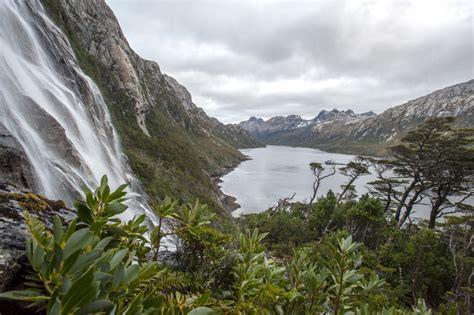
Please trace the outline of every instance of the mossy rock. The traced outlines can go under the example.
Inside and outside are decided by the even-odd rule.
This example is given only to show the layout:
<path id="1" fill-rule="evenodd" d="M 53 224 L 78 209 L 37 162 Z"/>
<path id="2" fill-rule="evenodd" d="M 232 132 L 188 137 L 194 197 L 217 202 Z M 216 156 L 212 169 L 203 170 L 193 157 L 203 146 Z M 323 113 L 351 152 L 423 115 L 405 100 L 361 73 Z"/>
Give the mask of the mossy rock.
<path id="1" fill-rule="evenodd" d="M 57 211 L 67 208 L 65 202 L 61 200 L 50 200 L 42 195 L 29 192 L 24 193 L 18 192 L 8 192 L 0 191 L 0 202 L 10 201 L 12 200 L 18 202 L 18 206 L 19 205 L 28 210 L 39 211 L 46 211 L 50 210 Z"/>

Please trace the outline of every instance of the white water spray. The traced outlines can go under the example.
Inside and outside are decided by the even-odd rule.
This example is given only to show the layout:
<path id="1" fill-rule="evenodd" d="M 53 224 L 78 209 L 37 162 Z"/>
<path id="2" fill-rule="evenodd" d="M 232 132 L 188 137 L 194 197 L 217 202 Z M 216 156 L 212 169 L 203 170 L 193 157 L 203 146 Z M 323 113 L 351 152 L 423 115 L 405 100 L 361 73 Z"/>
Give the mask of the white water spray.
<path id="1" fill-rule="evenodd" d="M 21 144 L 34 170 L 39 190 L 50 198 L 64 199 L 70 206 L 73 199 L 77 198 L 84 185 L 95 188 L 103 174 L 107 174 L 112 188 L 127 182 L 131 183 L 129 191 L 130 198 L 129 203 L 130 210 L 127 217 L 149 211 L 139 183 L 131 171 L 121 150 L 117 135 L 112 125 L 109 112 L 98 88 L 91 79 L 82 72 L 64 34 L 46 15 L 38 0 L 1 0 L 0 5 L 0 121 Z"/>

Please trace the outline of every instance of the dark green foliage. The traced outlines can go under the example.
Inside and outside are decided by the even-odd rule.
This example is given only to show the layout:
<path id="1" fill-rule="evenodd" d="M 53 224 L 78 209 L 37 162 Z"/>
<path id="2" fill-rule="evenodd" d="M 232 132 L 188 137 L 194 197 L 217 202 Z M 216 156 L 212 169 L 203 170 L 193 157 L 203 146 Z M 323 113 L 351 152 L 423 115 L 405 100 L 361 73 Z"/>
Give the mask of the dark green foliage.
<path id="1" fill-rule="evenodd" d="M 66 230 L 58 216 L 54 221 L 54 227 L 51 232 L 39 221 L 25 211 L 25 220 L 30 236 L 26 245 L 26 256 L 32 268 L 32 273 L 26 276 L 27 290 L 0 293 L 0 298 L 4 298 L 31 302 L 30 306 L 45 308 L 48 314 L 85 314 L 101 312 L 109 314 L 141 314 L 157 312 L 167 314 L 174 311 L 178 314 L 186 314 L 196 308 L 195 314 L 211 314 L 212 309 L 205 307 L 213 304 L 210 293 L 204 293 L 206 284 L 191 280 L 192 273 L 187 274 L 179 271 L 172 272 L 157 262 L 148 262 L 147 255 L 152 247 L 159 247 L 159 240 L 150 241 L 144 236 L 148 229 L 144 222 L 144 216 L 136 217 L 125 223 L 116 217 L 127 209 L 124 189 L 128 185 L 122 185 L 112 192 L 105 175 L 95 192 L 85 191 L 86 201 L 74 203 L 79 217 L 70 223 Z M 215 240 L 225 237 L 216 230 L 205 227 L 213 216 L 206 207 L 197 203 L 193 206 L 183 206 L 180 211 L 175 211 L 176 229 L 175 234 L 187 234 L 199 239 L 204 235 L 218 235 L 206 240 L 203 245 L 205 257 L 211 271 L 213 262 L 223 256 L 221 252 L 210 254 L 208 248 L 215 248 L 222 245 Z M 157 212 L 162 214 L 171 213 L 175 204 L 167 199 Z M 195 244 L 194 239 L 183 239 L 184 244 Z M 162 230 L 157 235 L 165 235 Z M 197 267 L 195 259 L 192 263 Z"/>
<path id="2" fill-rule="evenodd" d="M 430 305 L 438 307 L 447 298 L 446 294 L 452 289 L 455 273 L 452 254 L 449 249 L 449 241 L 445 233 L 414 226 L 399 230 L 385 214 L 382 202 L 366 195 L 355 201 L 342 202 L 337 206 L 334 194 L 329 193 L 326 197 L 322 197 L 307 210 L 305 218 L 300 215 L 307 205 L 296 203 L 292 204 L 289 209 L 274 213 L 267 212 L 242 216 L 240 224 L 245 227 L 256 227 L 268 234 L 264 241 L 273 255 L 286 259 L 292 254 L 289 250 L 309 248 L 313 250 L 312 259 L 322 262 L 334 259 L 333 249 L 339 238 L 351 235 L 356 240 L 364 245 L 361 249 L 365 259 L 361 267 L 361 272 L 371 274 L 374 270 L 381 276 L 385 277 L 387 282 L 384 288 L 393 301 L 401 305 L 415 305 L 420 297 L 429 301 Z M 373 295 L 374 300 L 367 301 L 371 305 L 388 305 L 382 296 Z M 331 220 L 331 227 L 329 232 L 326 228 L 328 220 Z M 298 222 L 296 229 L 291 222 Z"/>
<path id="3" fill-rule="evenodd" d="M 188 228 L 179 229 L 176 234 L 178 238 L 176 256 L 177 264 L 176 268 L 190 274 L 193 279 L 198 282 L 205 283 L 209 286 L 216 287 L 226 286 L 225 284 L 216 282 L 216 276 L 224 270 L 229 268 L 228 264 L 233 262 L 228 260 L 231 253 L 230 249 L 232 244 L 230 236 L 224 234 L 208 226 L 196 226 Z"/>
<path id="4" fill-rule="evenodd" d="M 356 196 L 355 186 L 353 184 L 359 177 L 370 174 L 369 169 L 369 165 L 362 157 L 357 157 L 354 161 L 350 161 L 347 165 L 339 169 L 339 170 L 344 176 L 348 177 L 348 182 L 341 186 L 342 190 L 338 197 L 337 202 L 339 202 L 344 199 L 350 200 L 355 198 Z"/>
<path id="5" fill-rule="evenodd" d="M 452 213 L 454 209 L 467 200 L 473 193 L 474 163 L 474 151 L 472 145 L 474 137 L 474 129 L 454 129 L 452 125 L 454 121 L 454 117 L 437 117 L 429 119 L 403 137 L 399 145 L 389 148 L 390 160 L 381 160 L 367 159 L 374 165 L 378 179 L 372 183 L 375 193 L 385 199 L 385 210 L 394 210 L 394 219 L 399 227 L 403 226 L 410 218 L 415 206 L 422 202 L 423 198 L 428 198 L 431 204 L 431 212 L 429 222 L 429 228 L 435 228 L 436 220 L 447 213 Z"/>
<path id="6" fill-rule="evenodd" d="M 465 205 L 461 207 L 462 216 L 449 216 L 442 228 L 448 240 L 449 238 L 448 247 L 451 255 L 454 271 L 453 287 L 446 295 L 444 304 L 441 308 L 447 313 L 452 314 L 457 314 L 472 313 L 473 311 L 471 299 L 474 293 L 472 287 L 472 271 L 474 267 L 474 261 L 472 251 L 472 239 L 474 224 L 474 207 L 471 205 Z"/>
<path id="7" fill-rule="evenodd" d="M 409 223 L 411 209 L 424 194 L 431 199 L 433 218 L 443 215 L 445 207 L 454 204 L 447 197 L 472 191 L 472 130 L 452 130 L 450 118 L 440 118 L 429 121 L 403 138 L 401 144 L 390 149 L 393 159 L 382 161 L 358 159 L 339 170 L 349 178 L 339 194 L 330 193 L 316 200 L 319 183 L 326 177 L 322 164 L 315 162 L 310 165 L 315 177 L 311 202 L 287 204 L 259 214 L 243 216 L 239 221 L 245 233 L 236 236 L 229 218 L 216 203 L 216 190 L 210 177 L 243 157 L 221 139 L 226 137 L 219 130 L 211 137 L 193 124 L 174 94 L 164 88 L 145 119 L 151 137 L 145 136 L 137 124 L 131 98 L 120 88 L 109 70 L 83 49 L 73 26 L 62 13 L 58 0 L 43 0 L 51 15 L 66 33 L 82 68 L 98 85 L 105 99 L 133 170 L 139 176 L 152 200 L 160 224 L 149 229 L 142 215 L 124 223 L 116 216 L 126 211 L 124 185 L 111 192 L 105 176 L 96 192 L 85 191 L 86 200 L 75 203 L 78 218 L 65 229 L 57 218 L 51 232 L 32 216 L 24 215 L 29 234 L 26 255 L 33 271 L 26 278 L 27 290 L 1 293 L 0 297 L 30 302 L 32 306 L 44 308 L 50 314 L 82 314 L 102 312 L 109 314 L 314 314 L 318 313 L 389 314 L 427 314 L 431 312 L 425 304 L 446 313 L 472 313 L 472 207 L 461 203 L 454 205 L 465 211 L 465 217 L 451 217 L 437 228 L 431 219 L 428 225 Z M 367 195 L 357 199 L 353 184 L 358 177 L 368 174 L 369 161 L 380 167 L 379 178 L 373 185 L 376 198 Z M 176 240 L 172 263 L 160 257 L 160 251 L 170 239 Z M 349 148 L 371 153 L 379 144 L 368 141 L 363 149 L 359 145 Z M 332 140 L 318 145 L 336 148 L 342 143 Z M 309 144 L 312 139 L 301 137 L 302 144 Z M 397 176 L 390 178 L 384 175 L 393 170 Z M 205 202 L 189 204 L 198 198 Z M 210 209 L 222 215 L 217 217 Z M 405 190 L 396 191 L 405 185 Z"/>
<path id="8" fill-rule="evenodd" d="M 452 278 L 454 274 L 451 253 L 450 255 L 448 245 L 443 235 L 428 229 L 420 229 L 401 238 L 393 239 L 392 242 L 380 248 L 381 263 L 384 265 L 397 267 L 398 272 L 388 277 L 394 287 L 404 292 L 405 300 L 405 304 L 416 303 L 418 298 L 423 298 L 438 306 L 442 302 L 444 294 L 452 287 Z"/>
<path id="9" fill-rule="evenodd" d="M 334 235 L 319 245 L 324 251 L 312 251 L 309 246 L 293 253 L 293 257 L 285 263 L 268 257 L 262 241 L 267 234 L 260 234 L 257 229 L 240 234 L 238 245 L 232 235 L 224 234 L 209 226 L 214 216 L 205 205 L 199 203 L 180 205 L 168 198 L 163 203 L 155 204 L 155 213 L 168 222 L 166 226 L 160 224 L 151 231 L 151 239 L 144 237 L 147 230 L 143 217 L 137 217 L 125 223 L 116 216 L 126 210 L 124 184 L 112 192 L 104 175 L 100 187 L 93 192 L 85 191 L 86 201 L 75 203 L 78 216 L 65 230 L 58 216 L 54 221 L 52 232 L 26 212 L 25 219 L 29 234 L 25 253 L 33 270 L 26 278 L 26 290 L 0 293 L 0 298 L 31 302 L 30 306 L 44 308 L 48 314 L 220 314 L 298 314 L 364 312 L 368 310 L 380 312 L 393 305 L 384 291 L 384 283 L 373 270 L 363 267 L 361 244 L 353 242 L 350 236 Z M 146 255 L 152 251 L 157 252 L 165 238 L 171 235 L 178 236 L 174 263 L 169 264 L 157 255 Z M 299 208 L 290 214 L 301 224 L 305 222 L 303 209 Z M 376 207 L 367 200 L 359 205 L 362 210 Z M 389 314 L 398 314 L 402 309 L 391 308 Z M 283 240 L 291 235 L 283 233 L 277 240 Z M 327 197 L 330 204 L 334 205 L 334 195 Z M 283 209 L 274 214 L 281 217 Z M 427 270 L 431 276 L 437 270 Z M 425 307 L 422 302 L 417 308 Z M 430 313 L 426 309 L 422 314 Z"/>

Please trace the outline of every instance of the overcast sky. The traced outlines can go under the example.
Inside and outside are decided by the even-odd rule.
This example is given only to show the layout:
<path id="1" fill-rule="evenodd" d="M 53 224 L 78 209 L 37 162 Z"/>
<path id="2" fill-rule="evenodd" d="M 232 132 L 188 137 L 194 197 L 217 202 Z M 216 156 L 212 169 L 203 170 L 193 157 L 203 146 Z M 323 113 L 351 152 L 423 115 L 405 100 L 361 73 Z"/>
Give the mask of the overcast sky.
<path id="1" fill-rule="evenodd" d="M 286 1 L 254 0 L 250 1 L 160 0 L 106 0 L 114 11 L 132 48 L 145 58 L 157 61 L 163 72 L 173 76 L 191 92 L 194 102 L 209 114 L 224 122 L 239 122 L 253 116 L 267 118 L 278 115 L 298 114 L 311 119 L 322 109 L 352 109 L 358 113 L 371 110 L 379 113 L 388 108 L 438 89 L 474 78 L 474 26 L 472 1 L 355 1 Z"/>

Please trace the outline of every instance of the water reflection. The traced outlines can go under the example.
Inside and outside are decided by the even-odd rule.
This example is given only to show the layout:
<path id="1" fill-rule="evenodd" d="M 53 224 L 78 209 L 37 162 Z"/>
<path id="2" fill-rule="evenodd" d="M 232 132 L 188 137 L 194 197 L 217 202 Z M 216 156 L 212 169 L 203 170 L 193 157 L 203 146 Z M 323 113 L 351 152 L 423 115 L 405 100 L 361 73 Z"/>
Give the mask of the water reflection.
<path id="1" fill-rule="evenodd" d="M 223 192 L 236 198 L 241 207 L 234 212 L 235 216 L 245 213 L 254 213 L 263 211 L 275 204 L 281 198 L 289 197 L 296 193 L 294 200 L 303 201 L 308 201 L 312 193 L 312 185 L 314 178 L 309 166 L 310 162 L 318 162 L 323 164 L 327 160 L 332 160 L 337 163 L 346 163 L 356 157 L 352 155 L 329 153 L 320 150 L 307 148 L 282 146 L 267 146 L 266 148 L 246 149 L 240 150 L 252 159 L 244 162 L 232 172 L 223 177 L 221 185 Z M 325 194 L 330 190 L 340 193 L 340 186 L 348 181 L 346 177 L 338 173 L 323 181 L 317 196 Z M 367 183 L 375 179 L 375 175 L 370 174 L 359 178 L 355 183 L 358 195 L 368 192 Z M 328 171 L 331 166 L 324 165 Z M 420 208 L 418 212 L 424 212 Z M 343 167 L 338 164 L 337 168 Z M 417 214 L 423 216 L 422 213 Z"/>

